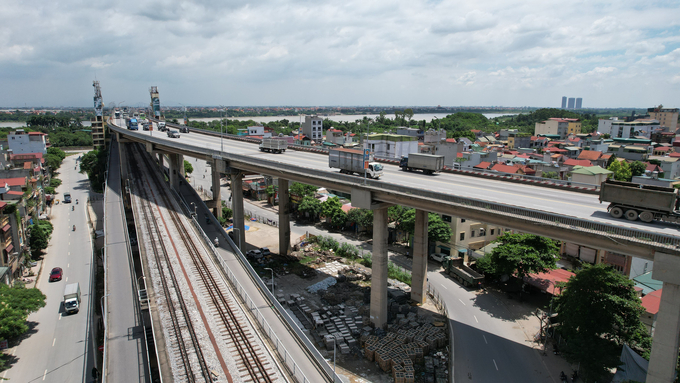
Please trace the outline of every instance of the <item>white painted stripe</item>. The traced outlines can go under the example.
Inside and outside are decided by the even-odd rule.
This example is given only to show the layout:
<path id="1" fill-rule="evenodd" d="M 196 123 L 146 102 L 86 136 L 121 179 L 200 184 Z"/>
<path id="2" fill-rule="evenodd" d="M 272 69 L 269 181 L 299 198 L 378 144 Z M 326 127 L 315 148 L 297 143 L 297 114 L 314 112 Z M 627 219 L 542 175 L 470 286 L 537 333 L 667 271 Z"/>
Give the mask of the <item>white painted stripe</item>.
<path id="1" fill-rule="evenodd" d="M 459 300 L 465 307 L 465 303 L 460 299 Z"/>
<path id="2" fill-rule="evenodd" d="M 493 361 L 497 371 L 498 371 L 498 367 L 494 358 Z"/>

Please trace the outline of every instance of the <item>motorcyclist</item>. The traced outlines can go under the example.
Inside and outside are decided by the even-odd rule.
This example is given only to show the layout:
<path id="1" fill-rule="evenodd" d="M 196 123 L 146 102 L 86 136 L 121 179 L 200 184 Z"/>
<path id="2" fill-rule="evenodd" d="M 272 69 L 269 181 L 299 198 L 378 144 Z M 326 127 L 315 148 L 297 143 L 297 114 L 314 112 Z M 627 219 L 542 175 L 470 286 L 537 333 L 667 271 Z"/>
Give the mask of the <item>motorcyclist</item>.
<path id="1" fill-rule="evenodd" d="M 76 199 L 76 204 L 78 204 L 78 199 Z"/>
<path id="2" fill-rule="evenodd" d="M 76 227 L 74 224 L 73 226 L 73 231 L 77 230 L 76 229 Z"/>
<path id="3" fill-rule="evenodd" d="M 72 206 L 72 211 L 74 211 L 74 206 Z"/>
<path id="4" fill-rule="evenodd" d="M 217 236 L 214 240 L 214 243 L 215 247 L 219 247 L 219 241 Z"/>

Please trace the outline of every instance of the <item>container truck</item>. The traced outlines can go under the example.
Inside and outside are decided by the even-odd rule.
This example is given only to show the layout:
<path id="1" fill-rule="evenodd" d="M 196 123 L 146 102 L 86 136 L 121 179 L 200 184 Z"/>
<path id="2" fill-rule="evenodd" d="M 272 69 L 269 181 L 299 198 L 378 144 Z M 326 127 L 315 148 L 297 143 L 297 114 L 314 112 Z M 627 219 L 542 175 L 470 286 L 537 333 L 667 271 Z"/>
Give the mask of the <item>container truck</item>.
<path id="1" fill-rule="evenodd" d="M 79 283 L 76 282 L 65 286 L 63 303 L 66 313 L 76 313 L 79 311 L 79 307 L 81 300 L 81 293 Z"/>
<path id="2" fill-rule="evenodd" d="M 444 156 L 418 153 L 411 153 L 402 157 L 399 165 L 401 169 L 405 171 L 422 170 L 426 174 L 432 174 L 436 172 L 440 172 L 444 166 Z"/>
<path id="3" fill-rule="evenodd" d="M 627 182 L 610 180 L 606 180 L 601 184 L 599 197 L 600 203 L 609 202 L 610 204 L 607 209 L 611 216 L 615 218 L 625 218 L 632 221 L 639 219 L 644 222 L 649 223 L 655 220 L 680 223 L 680 213 L 678 210 L 678 189 L 672 188 L 648 185 L 643 185 Z"/>
<path id="4" fill-rule="evenodd" d="M 350 174 L 356 173 L 360 174 L 364 174 L 364 154 L 362 150 L 338 148 L 329 150 L 329 168 L 339 168 L 341 173 Z M 368 168 L 366 169 L 366 176 L 371 178 L 376 179 L 383 175 L 383 166 L 375 161 L 371 152 L 368 159 Z"/>
<path id="5" fill-rule="evenodd" d="M 281 138 L 263 138 L 259 146 L 260 151 L 275 153 L 280 153 L 284 152 L 287 148 L 288 144 L 288 140 Z"/>
<path id="6" fill-rule="evenodd" d="M 166 123 L 163 121 L 159 121 L 157 124 L 159 132 L 160 131 L 165 131 L 166 129 Z"/>
<path id="7" fill-rule="evenodd" d="M 479 287 L 484 278 L 484 275 L 477 272 L 464 264 L 463 259 L 464 258 L 448 256 L 444 258 L 443 264 L 445 272 L 465 286 L 476 288 Z"/>

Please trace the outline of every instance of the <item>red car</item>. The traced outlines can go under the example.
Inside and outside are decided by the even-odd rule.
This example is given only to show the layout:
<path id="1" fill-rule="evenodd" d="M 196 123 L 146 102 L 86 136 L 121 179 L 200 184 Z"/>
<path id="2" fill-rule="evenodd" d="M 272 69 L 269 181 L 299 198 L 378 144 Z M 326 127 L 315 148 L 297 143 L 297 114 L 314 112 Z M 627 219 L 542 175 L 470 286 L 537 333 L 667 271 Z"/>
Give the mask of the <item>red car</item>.
<path id="1" fill-rule="evenodd" d="M 51 271 L 49 279 L 49 282 L 58 281 L 62 280 L 63 271 L 62 268 L 58 267 L 56 267 L 51 270 Z"/>

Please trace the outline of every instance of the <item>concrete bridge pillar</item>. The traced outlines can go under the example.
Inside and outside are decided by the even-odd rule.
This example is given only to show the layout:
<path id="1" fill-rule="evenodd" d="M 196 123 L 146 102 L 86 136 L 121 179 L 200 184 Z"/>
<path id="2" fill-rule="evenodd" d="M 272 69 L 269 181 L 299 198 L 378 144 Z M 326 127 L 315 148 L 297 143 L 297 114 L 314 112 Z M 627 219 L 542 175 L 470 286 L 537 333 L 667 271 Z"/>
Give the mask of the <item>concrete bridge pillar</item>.
<path id="1" fill-rule="evenodd" d="M 428 259 L 427 255 L 428 247 L 428 212 L 416 209 L 415 214 L 415 228 L 414 237 L 413 258 L 412 281 L 411 299 L 416 302 L 421 304 L 425 303 L 427 295 L 427 271 Z"/>
<path id="2" fill-rule="evenodd" d="M 212 197 L 214 211 L 214 215 L 218 218 L 222 217 L 221 194 L 221 187 L 220 176 L 221 174 L 218 170 L 217 164 L 217 160 L 213 160 L 212 171 L 212 191 L 213 199 Z"/>
<path id="3" fill-rule="evenodd" d="M 183 166 L 183 155 L 179 154 L 171 153 L 167 156 L 169 156 L 169 174 L 168 176 L 171 187 L 176 190 L 179 190 L 180 181 L 183 181 L 183 173 L 184 175 Z"/>
<path id="4" fill-rule="evenodd" d="M 663 288 L 660 301 L 659 311 L 657 316 L 648 372 L 646 380 L 647 383 L 673 383 L 680 343 L 680 259 L 676 256 L 657 252 L 654 256 L 654 268 L 651 278 L 663 281 Z"/>
<path id="5" fill-rule="evenodd" d="M 388 232 L 387 207 L 384 207 L 373 210 L 373 242 L 372 265 L 370 317 L 370 318 L 375 327 L 382 327 L 387 323 L 388 317 L 388 301 L 387 286 L 388 270 L 387 266 L 388 262 L 387 245 Z"/>
<path id="6" fill-rule="evenodd" d="M 279 254 L 286 255 L 289 253 L 290 245 L 290 236 L 291 232 L 290 227 L 290 206 L 289 183 L 286 179 L 279 178 L 278 181 L 279 216 Z"/>
<path id="7" fill-rule="evenodd" d="M 231 190 L 232 202 L 234 235 L 233 238 L 235 243 L 240 249 L 242 253 L 245 253 L 245 232 L 243 199 L 242 178 L 240 172 L 234 172 L 230 175 L 231 179 Z"/>

